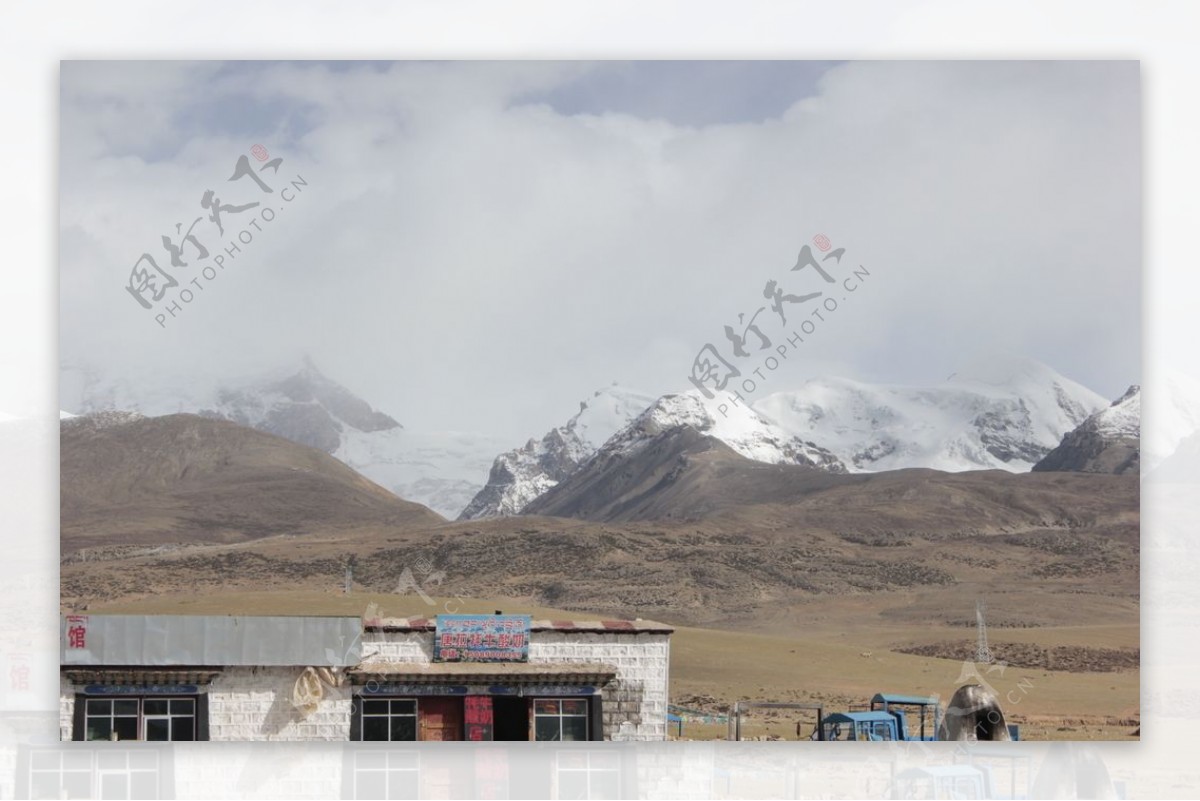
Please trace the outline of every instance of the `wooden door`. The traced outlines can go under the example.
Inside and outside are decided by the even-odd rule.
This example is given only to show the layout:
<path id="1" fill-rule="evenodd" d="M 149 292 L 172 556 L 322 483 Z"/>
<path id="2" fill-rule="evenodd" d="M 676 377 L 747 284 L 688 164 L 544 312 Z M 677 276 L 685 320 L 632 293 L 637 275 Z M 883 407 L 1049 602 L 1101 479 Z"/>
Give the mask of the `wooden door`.
<path id="1" fill-rule="evenodd" d="M 457 741 L 462 739 L 463 725 L 463 699 L 456 697 L 429 697 L 418 700 L 419 720 L 419 741 Z"/>

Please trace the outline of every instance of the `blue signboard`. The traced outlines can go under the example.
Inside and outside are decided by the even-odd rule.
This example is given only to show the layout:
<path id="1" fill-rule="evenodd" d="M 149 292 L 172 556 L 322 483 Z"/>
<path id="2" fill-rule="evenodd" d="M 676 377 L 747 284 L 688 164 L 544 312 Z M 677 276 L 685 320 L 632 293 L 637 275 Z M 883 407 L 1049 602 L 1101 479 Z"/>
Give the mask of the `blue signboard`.
<path id="1" fill-rule="evenodd" d="M 463 685 L 419 684 L 380 684 L 369 682 L 360 689 L 360 693 L 364 695 L 372 695 L 391 696 L 395 695 L 410 696 L 440 696 L 467 695 L 470 691 L 470 687 Z"/>
<path id="2" fill-rule="evenodd" d="M 171 684 L 165 685 L 152 684 L 148 685 L 87 685 L 84 689 L 84 694 L 91 695 L 131 695 L 154 694 L 180 695 L 197 694 L 199 688 L 195 685 L 181 684 Z"/>
<path id="3" fill-rule="evenodd" d="M 434 644 L 434 661 L 447 662 L 528 662 L 531 619 L 530 615 L 438 615 L 436 621 L 436 628 Z"/>

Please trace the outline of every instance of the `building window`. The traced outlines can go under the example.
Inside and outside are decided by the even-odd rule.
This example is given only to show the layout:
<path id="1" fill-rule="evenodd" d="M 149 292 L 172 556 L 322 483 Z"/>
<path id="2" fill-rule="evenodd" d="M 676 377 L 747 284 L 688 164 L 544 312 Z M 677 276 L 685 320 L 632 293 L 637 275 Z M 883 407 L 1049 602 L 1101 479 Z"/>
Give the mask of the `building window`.
<path id="1" fill-rule="evenodd" d="M 150 741 L 190 741 L 195 739 L 196 725 L 195 700 L 190 698 L 145 698 L 143 702 L 143 725 L 144 739 Z"/>
<path id="2" fill-rule="evenodd" d="M 377 699 L 359 698 L 359 705 L 361 718 L 360 739 L 364 741 L 415 741 L 417 737 L 417 701 L 413 699 Z"/>
<path id="3" fill-rule="evenodd" d="M 134 750 L 115 749 L 107 747 L 76 749 L 35 750 L 22 754 L 28 765 L 27 773 L 20 774 L 15 797 L 36 799 L 83 798 L 171 798 L 174 789 L 171 775 L 172 753 L 153 746 L 139 746 Z"/>
<path id="4" fill-rule="evenodd" d="M 83 735 L 80 739 L 91 741 L 118 740 L 176 741 L 192 741 L 198 739 L 197 714 L 197 697 L 83 697 L 76 702 L 83 702 Z"/>
<path id="5" fill-rule="evenodd" d="M 370 750 L 355 750 L 352 754 L 351 784 L 349 797 L 368 799 L 410 799 L 419 797 L 420 785 L 420 766 L 419 753 L 389 750 L 382 751 Z M 377 747 L 363 746 L 372 749 Z"/>
<path id="6" fill-rule="evenodd" d="M 538 741 L 588 741 L 588 699 L 535 699 L 533 703 L 534 715 L 534 739 Z"/>
<path id="7" fill-rule="evenodd" d="M 578 799 L 601 799 L 627 797 L 621 787 L 621 776 L 620 753 L 611 751 L 582 751 L 572 749 L 556 753 L 556 768 L 557 778 L 556 797 Z"/>

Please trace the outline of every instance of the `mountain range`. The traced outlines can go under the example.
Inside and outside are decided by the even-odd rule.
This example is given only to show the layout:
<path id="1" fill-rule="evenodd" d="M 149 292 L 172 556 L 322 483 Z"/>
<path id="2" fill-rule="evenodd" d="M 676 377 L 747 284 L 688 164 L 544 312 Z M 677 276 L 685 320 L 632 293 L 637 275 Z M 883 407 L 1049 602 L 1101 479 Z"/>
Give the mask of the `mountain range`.
<path id="1" fill-rule="evenodd" d="M 610 465 L 667 431 L 690 430 L 720 442 L 738 454 L 759 462 L 808 466 L 832 473 L 865 473 L 910 468 L 928 468 L 952 472 L 986 469 L 1026 472 L 1062 443 L 1062 438 L 1109 405 L 1104 398 L 1033 360 L 994 356 L 968 366 L 937 386 L 923 387 L 871 384 L 843 379 L 817 379 L 806 382 L 797 389 L 770 395 L 749 406 L 706 400 L 696 391 L 662 396 L 616 431 L 609 440 L 587 452 L 586 443 L 572 442 L 571 460 L 555 459 L 556 431 L 569 430 L 571 423 L 524 448 L 497 457 L 487 487 L 467 506 L 463 519 L 542 511 L 548 507 L 531 501 L 556 487 L 591 458 Z M 619 404 L 627 414 L 636 404 Z M 514 497 L 525 501 L 525 507 L 511 501 Z"/>
<path id="2" fill-rule="evenodd" d="M 112 378 L 79 367 L 65 369 L 61 384 L 61 404 L 67 413 L 78 414 L 116 410 L 137 412 L 151 417 L 183 412 L 233 422 L 324 451 L 401 497 L 426 506 L 446 517 L 455 517 L 480 489 L 492 460 L 504 445 L 497 437 L 470 431 L 411 431 L 325 375 L 306 357 L 299 365 L 287 366 L 269 373 L 221 381 Z"/>
<path id="3" fill-rule="evenodd" d="M 694 390 L 658 396 L 614 384 L 596 391 L 563 423 L 509 451 L 498 437 L 472 431 L 475 421 L 465 422 L 460 431 L 414 431 L 323 374 L 311 360 L 266 375 L 185 386 L 114 380 L 77 368 L 63 372 L 63 408 L 77 414 L 108 410 L 134 411 L 150 416 L 184 412 L 237 423 L 324 451 L 402 498 L 427 506 L 446 518 L 468 520 L 519 514 L 596 458 L 610 465 L 647 446 L 663 432 L 687 429 L 724 445 L 736 454 L 766 464 L 803 466 L 836 474 L 926 468 L 949 471 L 996 469 L 1027 472 L 1064 444 L 1062 439 L 1111 405 L 1103 398 L 1036 361 L 993 355 L 965 367 L 940 384 L 927 387 L 873 384 L 841 378 L 813 379 L 792 390 L 769 395 L 751 405 L 707 400 Z M 1107 437 L 1109 429 L 1100 427 L 1091 437 Z"/>
<path id="4" fill-rule="evenodd" d="M 214 544 L 234 544 L 269 536 L 348 530 L 363 524 L 420 525 L 441 523 L 441 518 L 420 504 L 404 501 L 320 450 L 228 421 L 186 414 L 145 417 L 138 413 L 113 411 L 75 417 L 60 422 L 60 488 L 61 539 L 63 555 L 81 548 Z"/>
<path id="5" fill-rule="evenodd" d="M 689 426 L 662 429 L 629 448 L 611 443 L 516 516 L 451 522 L 374 484 L 322 451 L 224 420 L 184 414 L 151 417 L 113 411 L 61 421 L 61 591 L 65 608 L 135 597 L 216 595 L 250 590 L 340 593 L 350 564 L 355 588 L 391 594 L 412 570 L 437 571 L 439 595 L 518 598 L 559 608 L 739 627 L 787 622 L 813 602 L 855 596 L 909 622 L 963 620 L 980 593 L 1001 599 L 1010 625 L 1047 625 L 1137 619 L 1138 476 L 1076 472 L 940 471 L 921 469 L 851 473 L 792 463 L 770 464 L 749 459 L 719 439 Z"/>

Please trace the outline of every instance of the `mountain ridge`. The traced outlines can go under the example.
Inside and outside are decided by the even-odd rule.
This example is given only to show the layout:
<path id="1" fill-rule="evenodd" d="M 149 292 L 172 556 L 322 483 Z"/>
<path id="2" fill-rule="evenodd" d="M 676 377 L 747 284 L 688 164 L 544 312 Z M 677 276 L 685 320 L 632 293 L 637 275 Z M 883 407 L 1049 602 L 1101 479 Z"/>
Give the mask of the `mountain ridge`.
<path id="1" fill-rule="evenodd" d="M 444 520 L 426 507 L 399 498 L 324 452 L 237 423 L 188 414 L 147 417 L 128 412 L 106 412 L 72 418 L 60 423 L 60 504 L 62 552 L 90 545 L 114 545 L 246 541 L 270 534 L 295 534 L 385 523 L 436 525 Z"/>

